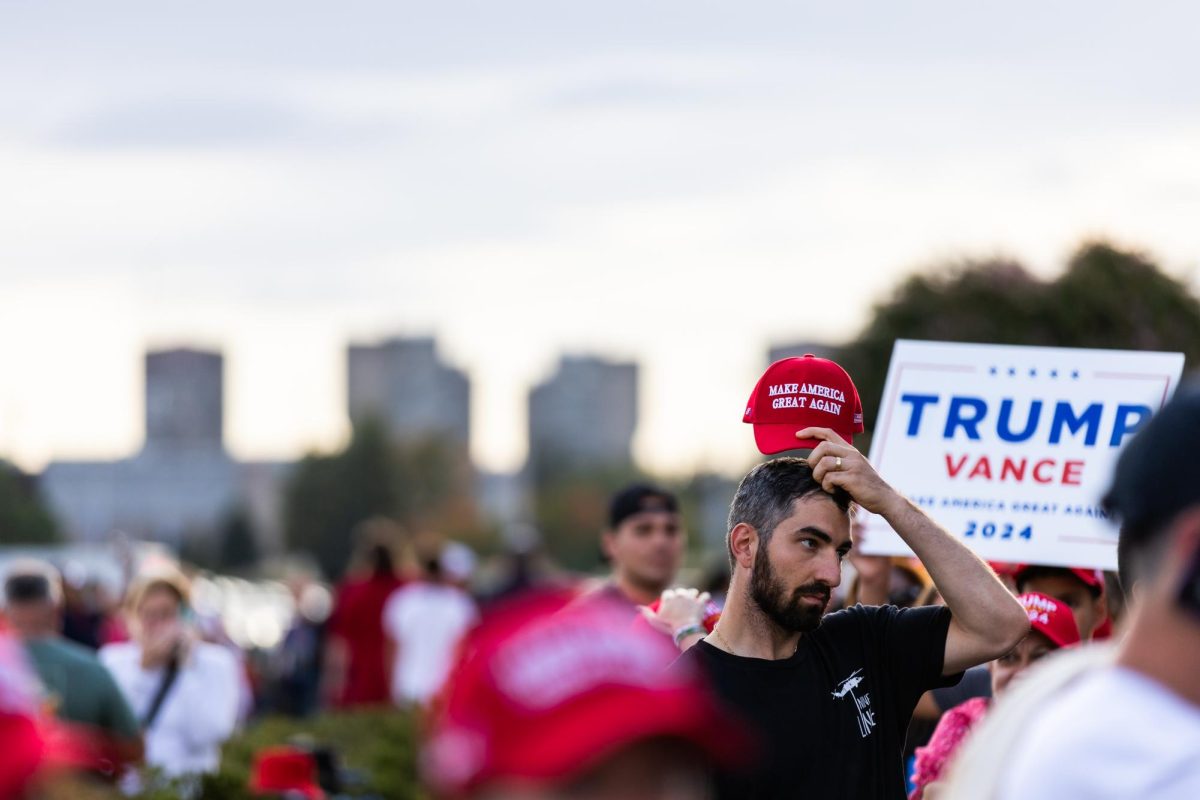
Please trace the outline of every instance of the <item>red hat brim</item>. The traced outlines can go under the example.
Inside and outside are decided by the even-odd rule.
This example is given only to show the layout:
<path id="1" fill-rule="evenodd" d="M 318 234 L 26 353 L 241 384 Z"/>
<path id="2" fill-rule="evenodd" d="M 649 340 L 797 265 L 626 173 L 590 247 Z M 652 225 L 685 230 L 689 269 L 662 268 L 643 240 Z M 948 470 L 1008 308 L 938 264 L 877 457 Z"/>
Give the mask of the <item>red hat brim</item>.
<path id="1" fill-rule="evenodd" d="M 817 439 L 796 439 L 796 433 L 806 427 L 795 424 L 757 423 L 753 425 L 755 441 L 760 453 L 771 455 L 790 450 L 810 450 L 816 448 L 822 441 Z M 852 436 L 843 431 L 836 431 L 848 444 L 852 444 Z"/>

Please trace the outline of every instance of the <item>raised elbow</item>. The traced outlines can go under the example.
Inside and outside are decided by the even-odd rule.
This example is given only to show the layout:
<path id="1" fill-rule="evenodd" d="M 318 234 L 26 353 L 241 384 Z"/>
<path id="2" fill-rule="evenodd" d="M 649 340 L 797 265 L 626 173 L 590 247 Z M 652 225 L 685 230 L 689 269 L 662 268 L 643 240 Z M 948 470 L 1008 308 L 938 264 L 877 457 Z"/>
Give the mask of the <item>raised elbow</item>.
<path id="1" fill-rule="evenodd" d="M 1015 598 L 1011 598 L 1004 604 L 1003 613 L 998 618 L 996 628 L 996 640 L 997 650 L 994 657 L 998 657 L 1010 651 L 1029 633 L 1030 623 L 1027 612 Z"/>

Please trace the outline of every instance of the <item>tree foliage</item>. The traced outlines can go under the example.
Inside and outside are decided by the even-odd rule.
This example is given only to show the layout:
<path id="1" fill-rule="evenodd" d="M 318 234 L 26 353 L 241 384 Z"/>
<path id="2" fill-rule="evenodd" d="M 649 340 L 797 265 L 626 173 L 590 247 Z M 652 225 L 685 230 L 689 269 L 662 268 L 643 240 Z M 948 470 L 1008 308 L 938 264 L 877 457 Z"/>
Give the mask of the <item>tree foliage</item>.
<path id="1" fill-rule="evenodd" d="M 1169 351 L 1184 352 L 1190 369 L 1200 362 L 1200 302 L 1186 285 L 1162 272 L 1147 256 L 1102 243 L 1085 243 L 1070 260 L 1064 273 L 1052 280 L 1041 281 L 1016 262 L 1005 260 L 967 261 L 927 274 L 912 275 L 900 284 L 889 299 L 875 307 L 873 317 L 859 336 L 839 353 L 840 361 L 854 377 L 862 399 L 868 428 L 876 417 L 893 343 L 899 338 L 964 342 Z"/>
<path id="2" fill-rule="evenodd" d="M 60 541 L 60 532 L 54 519 L 37 494 L 32 478 L 13 465 L 6 462 L 0 462 L 0 544 L 48 544 Z"/>
<path id="3" fill-rule="evenodd" d="M 385 428 L 378 422 L 366 421 L 356 426 L 345 450 L 331 455 L 308 455 L 298 464 L 285 490 L 285 521 L 289 548 L 311 553 L 328 576 L 339 576 L 346 567 L 352 546 L 351 534 L 360 523 L 375 517 L 393 518 L 410 531 L 433 529 L 452 535 L 469 533 L 476 520 L 471 494 L 472 471 L 466 453 L 454 443 L 432 438 L 399 444 L 390 443 Z"/>

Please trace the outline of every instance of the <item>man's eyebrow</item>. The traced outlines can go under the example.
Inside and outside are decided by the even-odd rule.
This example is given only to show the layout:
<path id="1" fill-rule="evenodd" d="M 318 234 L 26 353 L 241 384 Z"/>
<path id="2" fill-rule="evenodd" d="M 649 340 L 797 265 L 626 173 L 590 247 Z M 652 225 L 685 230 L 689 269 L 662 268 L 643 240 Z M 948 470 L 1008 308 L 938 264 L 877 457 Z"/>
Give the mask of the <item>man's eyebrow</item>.
<path id="1" fill-rule="evenodd" d="M 802 528 L 797 531 L 797 535 L 804 534 L 811 535 L 819 539 L 828 544 L 832 544 L 832 537 L 826 532 L 820 528 L 815 526 L 810 525 Z"/>

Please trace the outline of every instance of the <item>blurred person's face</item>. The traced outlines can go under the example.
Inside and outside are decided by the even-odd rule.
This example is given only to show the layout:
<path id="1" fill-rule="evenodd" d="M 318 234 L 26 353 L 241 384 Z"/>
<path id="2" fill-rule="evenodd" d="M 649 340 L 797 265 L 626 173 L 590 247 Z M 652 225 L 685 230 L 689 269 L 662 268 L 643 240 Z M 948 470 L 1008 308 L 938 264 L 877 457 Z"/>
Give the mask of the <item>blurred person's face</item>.
<path id="1" fill-rule="evenodd" d="M 48 600 L 9 602 L 3 613 L 3 617 L 20 636 L 27 637 L 48 635 L 58 630 L 58 610 L 54 603 Z"/>
<path id="2" fill-rule="evenodd" d="M 850 520 L 831 498 L 822 493 L 808 496 L 794 502 L 792 515 L 780 522 L 763 548 L 760 543 L 751 572 L 750 597 L 774 623 L 786 631 L 803 632 L 814 630 L 819 625 L 834 588 L 840 584 L 842 562 L 851 545 Z"/>
<path id="3" fill-rule="evenodd" d="M 628 517 L 614 530 L 604 534 L 603 541 L 605 552 L 612 562 L 614 570 L 631 583 L 656 594 L 669 586 L 679 569 L 686 542 L 686 538 L 680 513 L 665 511 L 643 511 Z"/>
<path id="4" fill-rule="evenodd" d="M 1057 648 L 1047 637 L 1036 631 L 1032 631 L 1010 651 L 989 664 L 991 674 L 993 696 L 999 695 L 1013 680 L 1030 666 Z"/>
<path id="5" fill-rule="evenodd" d="M 711 796 L 708 773 L 700 753 L 689 745 L 664 740 L 640 743 L 627 748 L 584 774 L 563 785 L 552 787 L 507 786 L 497 787 L 482 793 L 477 800 L 705 800 Z"/>
<path id="6" fill-rule="evenodd" d="M 177 630 L 180 625 L 180 600 L 171 590 L 164 588 L 155 588 L 146 592 L 135 611 L 137 638 L 144 640 L 160 638 Z"/>
<path id="7" fill-rule="evenodd" d="M 1066 604 L 1072 610 L 1082 641 L 1090 641 L 1094 631 L 1107 616 L 1106 604 L 1102 596 L 1096 596 L 1090 588 L 1074 575 L 1065 573 L 1035 575 L 1021 583 L 1021 592 L 1036 592 L 1046 595 Z"/>

